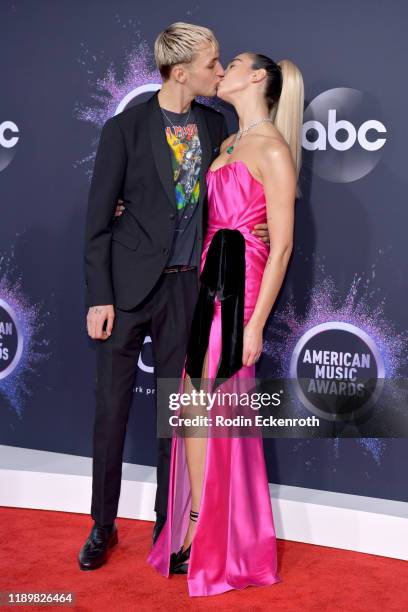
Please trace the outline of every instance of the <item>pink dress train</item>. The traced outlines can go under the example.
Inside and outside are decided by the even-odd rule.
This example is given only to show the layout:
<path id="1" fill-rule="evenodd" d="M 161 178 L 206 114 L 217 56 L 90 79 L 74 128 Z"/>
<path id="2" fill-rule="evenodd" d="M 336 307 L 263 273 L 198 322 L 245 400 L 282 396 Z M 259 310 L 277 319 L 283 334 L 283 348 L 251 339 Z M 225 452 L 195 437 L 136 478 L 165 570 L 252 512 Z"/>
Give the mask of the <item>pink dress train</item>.
<path id="1" fill-rule="evenodd" d="M 191 550 L 187 579 L 189 596 L 215 595 L 232 589 L 242 589 L 248 586 L 270 585 L 282 581 L 277 572 L 276 538 L 261 435 L 249 437 L 208 437 L 202 497 Z M 244 162 L 236 161 L 207 173 L 208 199 L 208 228 L 204 243 L 200 269 L 203 269 L 208 249 L 215 233 L 224 228 L 239 230 L 245 239 L 245 278 L 244 325 L 249 319 L 255 306 L 269 249 L 267 245 L 250 232 L 256 223 L 266 222 L 266 203 L 262 184 L 252 176 Z M 181 547 L 188 527 L 191 495 L 183 438 L 173 434 L 172 444 L 167 519 L 159 537 L 148 555 L 148 563 L 164 576 L 169 577 L 170 555 Z M 208 347 L 208 380 L 214 380 L 221 353 L 221 302 L 215 297 Z M 239 386 L 244 379 L 255 379 L 255 366 L 244 366 L 231 377 Z M 183 368 L 180 390 L 186 374 Z"/>

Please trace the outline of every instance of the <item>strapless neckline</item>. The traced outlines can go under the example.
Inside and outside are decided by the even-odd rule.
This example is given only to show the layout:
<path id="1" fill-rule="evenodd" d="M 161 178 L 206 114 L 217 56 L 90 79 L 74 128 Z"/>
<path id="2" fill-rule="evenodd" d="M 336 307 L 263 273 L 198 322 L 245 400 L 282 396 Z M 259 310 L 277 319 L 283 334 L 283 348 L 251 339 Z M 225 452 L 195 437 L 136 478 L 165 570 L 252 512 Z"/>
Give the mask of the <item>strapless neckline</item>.
<path id="1" fill-rule="evenodd" d="M 254 181 L 263 188 L 263 184 L 257 179 L 253 176 L 245 162 L 241 160 L 235 160 L 235 161 L 227 163 L 220 167 L 213 170 L 210 168 L 208 168 L 208 172 L 215 174 L 220 171 L 230 166 L 233 166 L 237 164 L 242 164 L 242 165 L 246 170 L 248 174 L 253 180 Z"/>

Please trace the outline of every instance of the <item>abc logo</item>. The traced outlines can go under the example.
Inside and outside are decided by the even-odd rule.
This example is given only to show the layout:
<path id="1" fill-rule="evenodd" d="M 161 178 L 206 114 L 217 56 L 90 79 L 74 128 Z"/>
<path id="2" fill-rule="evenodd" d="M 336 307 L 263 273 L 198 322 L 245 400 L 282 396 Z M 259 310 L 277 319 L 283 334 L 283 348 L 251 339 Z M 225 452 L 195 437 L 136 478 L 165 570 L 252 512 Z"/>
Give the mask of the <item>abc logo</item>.
<path id="1" fill-rule="evenodd" d="M 380 120 L 371 118 L 375 112 L 370 110 L 371 105 L 362 92 L 348 88 L 335 88 L 322 93 L 313 100 L 305 111 L 302 138 L 302 144 L 305 151 L 304 158 L 306 164 L 320 177 L 333 182 L 352 182 L 368 174 L 378 163 L 382 154 L 382 149 L 386 141 L 386 127 Z"/>
<path id="2" fill-rule="evenodd" d="M 386 132 L 386 128 L 381 122 L 374 120 L 370 120 L 363 123 L 357 131 L 353 124 L 349 121 L 345 120 L 337 120 L 335 108 L 328 111 L 328 124 L 327 133 L 323 124 L 317 121 L 312 120 L 305 123 L 303 127 L 303 132 L 304 136 L 303 145 L 307 150 L 326 150 L 328 141 L 333 148 L 339 151 L 344 151 L 349 149 L 354 145 L 357 139 L 360 146 L 369 151 L 375 151 L 381 148 L 385 144 L 386 138 L 378 138 L 373 141 L 367 140 L 367 132 L 371 129 L 380 132 Z M 312 128 L 318 132 L 318 138 L 312 142 L 308 141 L 306 137 L 308 130 Z M 345 141 L 339 141 L 337 138 L 338 131 L 343 129 L 347 135 Z"/>
<path id="3" fill-rule="evenodd" d="M 11 162 L 15 154 L 15 148 L 19 138 L 19 131 L 17 125 L 11 121 L 3 121 L 0 125 L 0 171 L 4 170 Z"/>

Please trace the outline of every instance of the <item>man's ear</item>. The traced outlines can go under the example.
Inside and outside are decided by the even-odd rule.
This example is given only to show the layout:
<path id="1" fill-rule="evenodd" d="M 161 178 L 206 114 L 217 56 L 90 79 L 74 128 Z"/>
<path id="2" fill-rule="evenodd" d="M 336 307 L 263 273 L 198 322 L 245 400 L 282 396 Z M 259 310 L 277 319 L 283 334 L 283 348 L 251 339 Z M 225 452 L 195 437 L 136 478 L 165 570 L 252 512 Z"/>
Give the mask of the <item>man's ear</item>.
<path id="1" fill-rule="evenodd" d="M 186 80 L 187 76 L 186 72 L 184 68 L 181 64 L 177 64 L 179 65 L 175 65 L 172 69 L 172 74 L 174 79 L 178 82 L 184 84 Z"/>

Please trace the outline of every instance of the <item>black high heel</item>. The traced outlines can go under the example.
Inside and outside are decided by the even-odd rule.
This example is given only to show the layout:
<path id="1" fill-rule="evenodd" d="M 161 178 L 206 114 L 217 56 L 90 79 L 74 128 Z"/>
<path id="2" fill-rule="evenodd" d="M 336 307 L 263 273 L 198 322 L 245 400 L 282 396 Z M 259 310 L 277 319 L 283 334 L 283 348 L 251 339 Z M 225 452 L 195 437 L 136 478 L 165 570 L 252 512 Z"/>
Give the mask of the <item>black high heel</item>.
<path id="1" fill-rule="evenodd" d="M 170 559 L 170 574 L 188 574 L 188 561 L 190 557 L 191 549 L 191 543 L 185 551 L 183 551 L 183 544 L 177 553 L 172 553 Z M 196 522 L 198 518 L 199 513 L 194 511 L 190 511 L 190 520 Z"/>

